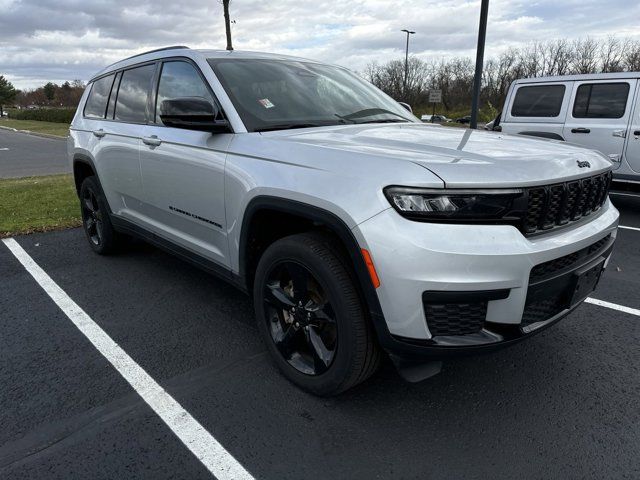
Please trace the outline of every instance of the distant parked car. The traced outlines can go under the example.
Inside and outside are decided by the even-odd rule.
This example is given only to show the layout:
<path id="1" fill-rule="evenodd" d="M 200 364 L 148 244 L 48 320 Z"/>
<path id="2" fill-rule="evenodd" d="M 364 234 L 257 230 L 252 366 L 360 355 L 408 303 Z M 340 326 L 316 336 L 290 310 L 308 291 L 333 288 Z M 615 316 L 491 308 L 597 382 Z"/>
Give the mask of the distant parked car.
<path id="1" fill-rule="evenodd" d="M 606 155 L 614 165 L 614 180 L 621 182 L 639 183 L 640 176 L 640 72 L 561 76 L 530 79 L 520 79 L 513 82 L 506 99 L 501 124 L 503 132 L 565 141 L 599 151 Z"/>
<path id="2" fill-rule="evenodd" d="M 471 116 L 466 116 L 458 118 L 454 121 L 457 123 L 464 124 L 469 124 L 471 120 Z"/>
<path id="3" fill-rule="evenodd" d="M 431 123 L 444 123 L 449 122 L 452 120 L 443 115 L 433 115 L 431 119 Z"/>
<path id="4" fill-rule="evenodd" d="M 426 114 L 425 114 L 421 116 L 420 119 L 422 122 L 429 123 L 431 122 L 432 115 Z"/>

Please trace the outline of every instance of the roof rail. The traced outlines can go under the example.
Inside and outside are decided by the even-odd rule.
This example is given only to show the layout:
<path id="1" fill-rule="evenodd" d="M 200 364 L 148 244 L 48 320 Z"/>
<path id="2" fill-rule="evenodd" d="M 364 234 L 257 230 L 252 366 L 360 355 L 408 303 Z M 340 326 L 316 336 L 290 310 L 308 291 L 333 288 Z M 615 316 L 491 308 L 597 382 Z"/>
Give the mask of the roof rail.
<path id="1" fill-rule="evenodd" d="M 156 49 L 140 53 L 117 61 L 109 65 L 104 68 L 90 79 L 89 82 L 91 82 L 99 76 L 104 75 L 103 72 L 107 71 L 113 66 L 121 62 L 147 54 L 168 50 L 179 49 L 189 49 L 189 47 L 180 45 L 170 46 Z"/>
<path id="2" fill-rule="evenodd" d="M 180 49 L 189 49 L 189 47 L 181 45 L 178 45 L 174 46 L 169 46 L 151 50 L 140 53 L 126 58 L 118 61 L 130 60 L 129 59 L 148 54 L 167 50 Z"/>

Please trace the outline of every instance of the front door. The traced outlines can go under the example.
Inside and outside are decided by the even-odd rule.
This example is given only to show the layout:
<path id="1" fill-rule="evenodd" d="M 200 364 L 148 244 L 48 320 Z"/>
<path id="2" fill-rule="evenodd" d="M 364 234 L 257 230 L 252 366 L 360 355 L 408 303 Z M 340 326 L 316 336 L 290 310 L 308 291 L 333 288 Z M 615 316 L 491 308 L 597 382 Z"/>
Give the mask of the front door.
<path id="1" fill-rule="evenodd" d="M 155 123 L 144 127 L 140 156 L 144 191 L 142 210 L 150 229 L 155 231 L 161 236 L 210 259 L 224 266 L 229 266 L 224 203 L 224 182 L 226 151 L 233 134 L 219 134 L 164 126 L 159 118 L 160 106 L 164 100 L 199 97 L 216 104 L 214 97 L 196 66 L 185 60 L 171 60 L 163 63 L 158 84 Z"/>
<path id="2" fill-rule="evenodd" d="M 575 83 L 563 131 L 563 136 L 566 141 L 584 146 L 602 152 L 619 166 L 627 132 L 636 80 L 619 80 L 581 81 Z"/>

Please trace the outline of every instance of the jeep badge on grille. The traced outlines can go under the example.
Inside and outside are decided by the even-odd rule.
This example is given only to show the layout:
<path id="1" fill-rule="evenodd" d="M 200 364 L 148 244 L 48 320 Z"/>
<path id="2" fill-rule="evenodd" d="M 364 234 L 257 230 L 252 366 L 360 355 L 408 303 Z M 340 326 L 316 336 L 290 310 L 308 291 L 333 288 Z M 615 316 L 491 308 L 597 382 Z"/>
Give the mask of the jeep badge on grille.
<path id="1" fill-rule="evenodd" d="M 590 168 L 591 166 L 589 162 L 587 161 L 577 161 L 577 164 L 579 168 Z"/>

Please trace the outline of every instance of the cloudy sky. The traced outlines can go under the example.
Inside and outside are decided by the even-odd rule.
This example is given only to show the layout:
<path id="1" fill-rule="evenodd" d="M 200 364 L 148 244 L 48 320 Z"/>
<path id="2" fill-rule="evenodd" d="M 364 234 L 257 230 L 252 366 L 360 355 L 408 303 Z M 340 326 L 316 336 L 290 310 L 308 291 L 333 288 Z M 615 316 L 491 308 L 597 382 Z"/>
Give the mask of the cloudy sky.
<path id="1" fill-rule="evenodd" d="M 0 0 L 0 75 L 5 75 L 19 88 L 33 88 L 48 81 L 85 80 L 102 67 L 126 56 L 162 46 L 180 44 L 192 47 L 224 48 L 225 44 L 221 1 L 217 0 Z M 234 48 L 292 54 L 340 64 L 361 71 L 367 63 L 401 57 L 404 52 L 403 27 L 415 30 L 410 47 L 411 53 L 425 59 L 474 55 L 480 1 L 449 0 L 231 0 Z M 517 46 L 535 40 L 592 36 L 598 38 L 613 34 L 640 39 L 640 2 L 636 0 L 491 0 L 487 38 L 487 56 L 496 55 L 510 46 Z"/>

